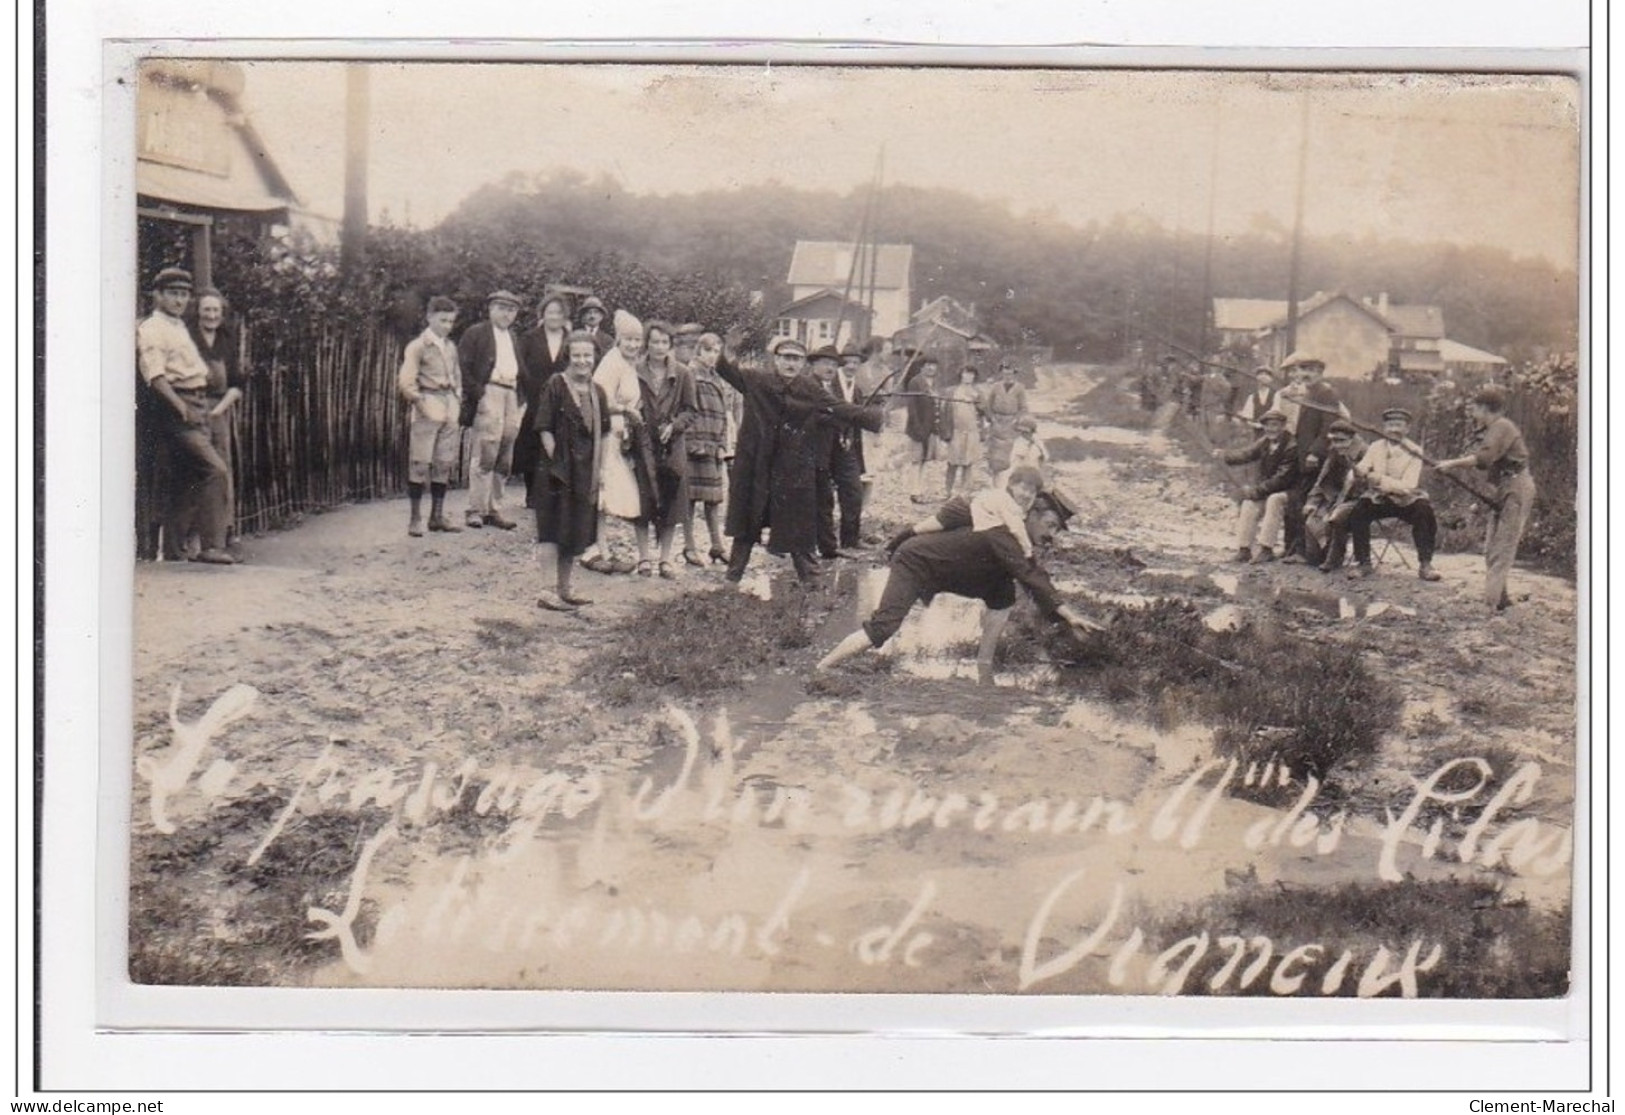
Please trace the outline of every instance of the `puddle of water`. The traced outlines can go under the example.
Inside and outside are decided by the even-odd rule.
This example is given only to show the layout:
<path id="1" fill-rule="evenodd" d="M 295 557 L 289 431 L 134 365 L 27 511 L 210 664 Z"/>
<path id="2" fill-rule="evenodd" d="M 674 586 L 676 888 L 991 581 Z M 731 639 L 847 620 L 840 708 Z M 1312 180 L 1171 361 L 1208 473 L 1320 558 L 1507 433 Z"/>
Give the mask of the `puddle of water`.
<path id="1" fill-rule="evenodd" d="M 1184 725 L 1168 730 L 1152 730 L 1141 724 L 1122 719 L 1106 705 L 1085 699 L 1073 702 L 1062 716 L 1061 725 L 1099 742 L 1117 744 L 1143 750 L 1149 745 L 1155 756 L 1160 774 L 1178 776 L 1214 756 L 1213 729 L 1199 725 Z"/>

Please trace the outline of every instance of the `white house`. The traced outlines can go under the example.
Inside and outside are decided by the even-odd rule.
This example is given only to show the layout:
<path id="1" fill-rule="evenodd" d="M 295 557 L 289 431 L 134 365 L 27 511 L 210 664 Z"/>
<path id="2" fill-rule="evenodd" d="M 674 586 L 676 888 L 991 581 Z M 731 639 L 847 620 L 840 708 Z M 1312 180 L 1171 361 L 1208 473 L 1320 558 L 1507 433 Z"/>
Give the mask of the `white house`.
<path id="1" fill-rule="evenodd" d="M 878 245 L 820 241 L 797 241 L 786 280 L 791 288 L 791 305 L 831 290 L 838 296 L 850 290 L 850 299 L 861 304 L 871 304 L 871 289 L 874 314 L 869 333 L 886 337 L 909 325 L 912 294 L 913 245 L 883 244 Z"/>

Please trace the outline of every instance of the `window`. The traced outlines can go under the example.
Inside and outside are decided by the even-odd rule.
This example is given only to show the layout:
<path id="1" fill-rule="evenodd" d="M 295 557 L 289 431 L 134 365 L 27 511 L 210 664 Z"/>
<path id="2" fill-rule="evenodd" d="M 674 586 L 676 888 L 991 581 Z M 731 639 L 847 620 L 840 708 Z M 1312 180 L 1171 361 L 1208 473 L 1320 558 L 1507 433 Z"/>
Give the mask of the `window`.
<path id="1" fill-rule="evenodd" d="M 826 319 L 821 319 L 818 323 L 818 335 L 820 340 L 827 340 L 831 337 L 832 323 Z"/>
<path id="2" fill-rule="evenodd" d="M 789 337 L 793 335 L 793 325 L 791 319 L 785 318 L 780 318 L 775 321 L 774 331 L 776 336 L 785 337 Z"/>

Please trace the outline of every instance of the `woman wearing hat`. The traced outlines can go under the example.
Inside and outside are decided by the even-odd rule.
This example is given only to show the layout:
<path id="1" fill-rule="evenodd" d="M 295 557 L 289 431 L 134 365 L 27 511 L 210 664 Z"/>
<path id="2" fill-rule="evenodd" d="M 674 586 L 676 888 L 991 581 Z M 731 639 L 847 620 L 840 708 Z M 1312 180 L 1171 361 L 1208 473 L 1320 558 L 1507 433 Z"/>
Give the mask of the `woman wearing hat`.
<path id="1" fill-rule="evenodd" d="M 608 317 L 608 311 L 603 301 L 595 296 L 588 296 L 581 303 L 577 313 L 579 329 L 587 333 L 593 340 L 601 361 L 615 345 L 617 339 L 604 328 L 604 323 Z"/>
<path id="2" fill-rule="evenodd" d="M 567 341 L 571 335 L 569 306 L 562 295 L 555 294 L 545 298 L 540 307 L 538 325 L 521 339 L 523 362 L 526 370 L 524 406 L 527 412 L 533 413 L 546 380 L 568 368 L 570 360 Z M 513 448 L 513 470 L 525 478 L 528 507 L 534 508 L 534 475 L 540 456 L 540 442 L 534 423 L 525 421 Z M 596 360 L 602 356 L 594 337 Z"/>
<path id="3" fill-rule="evenodd" d="M 600 361 L 592 379 L 605 392 L 612 430 L 603 457 L 599 509 L 605 516 L 644 526 L 640 532 L 634 527 L 638 540 L 638 563 L 605 557 L 610 548 L 608 522 L 601 522 L 596 544 L 582 555 L 582 566 L 599 573 L 628 573 L 640 568 L 652 574 L 646 526 L 656 512 L 653 455 L 648 432 L 644 425 L 643 390 L 636 366 L 644 345 L 644 328 L 637 318 L 621 309 L 615 314 L 616 344 Z"/>
<path id="4" fill-rule="evenodd" d="M 638 573 L 647 575 L 648 530 L 651 523 L 656 529 L 659 552 L 658 572 L 663 579 L 675 579 L 676 572 L 671 560 L 676 527 L 689 515 L 690 507 L 687 432 L 698 416 L 697 389 L 692 371 L 674 356 L 674 327 L 656 320 L 645 327 L 645 352 L 637 367 L 643 399 L 643 425 L 649 436 L 653 460 L 654 512 L 651 520 L 635 524 L 640 554 Z"/>
<path id="5" fill-rule="evenodd" d="M 987 465 L 991 474 L 997 476 L 1011 467 L 1011 451 L 1018 436 L 1015 424 L 1017 419 L 1029 413 L 1025 390 L 1017 380 L 1016 369 L 1008 363 L 1001 362 L 997 381 L 988 388 L 983 403 L 987 424 L 985 439 Z"/>
<path id="6" fill-rule="evenodd" d="M 592 379 L 597 349 L 588 333 L 572 332 L 566 346 L 568 362 L 563 373 L 549 378 L 540 389 L 536 408 L 528 415 L 528 423 L 536 431 L 539 453 L 533 502 L 542 570 L 555 575 L 555 589 L 541 593 L 537 604 L 552 611 L 568 611 L 592 602 L 572 592 L 571 581 L 575 558 L 595 544 L 598 526 L 598 486 L 610 430 L 608 398 Z"/>
<path id="7" fill-rule="evenodd" d="M 980 428 L 982 423 L 983 405 L 982 393 L 978 387 L 979 371 L 974 365 L 968 364 L 960 370 L 959 380 L 946 395 L 953 408 L 953 432 L 944 448 L 946 467 L 946 498 L 951 498 L 956 488 L 969 485 L 969 469 L 982 461 L 983 449 Z"/>

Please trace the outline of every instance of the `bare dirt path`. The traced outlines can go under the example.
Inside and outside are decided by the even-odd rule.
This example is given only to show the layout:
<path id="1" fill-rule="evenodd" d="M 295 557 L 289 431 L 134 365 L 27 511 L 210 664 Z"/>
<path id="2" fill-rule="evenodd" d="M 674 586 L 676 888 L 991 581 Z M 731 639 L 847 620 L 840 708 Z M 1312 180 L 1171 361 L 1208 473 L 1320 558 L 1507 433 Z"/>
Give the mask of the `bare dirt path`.
<path id="1" fill-rule="evenodd" d="M 754 666 L 743 688 L 691 699 L 591 671 L 653 604 L 724 589 L 717 573 L 683 567 L 679 581 L 583 574 L 578 587 L 596 601 L 576 616 L 541 612 L 530 528 L 408 539 L 404 500 L 344 508 L 248 544 L 249 563 L 235 569 L 137 567 L 131 956 L 135 976 L 153 982 L 817 990 L 1258 993 L 1215 942 L 1227 931 L 1270 936 L 1274 974 L 1294 948 L 1309 983 L 1282 976 L 1272 993 L 1463 993 L 1443 973 L 1484 966 L 1472 934 L 1516 946 L 1564 921 L 1568 886 L 1560 839 L 1572 822 L 1575 595 L 1569 584 L 1519 573 L 1524 602 L 1492 623 L 1476 610 L 1481 558 L 1445 555 L 1443 585 L 1422 585 L 1395 561 L 1358 587 L 1303 569 L 1226 567 L 1231 506 L 1214 466 L 1190 459 L 1169 416 L 1144 416 L 1112 368 L 1046 368 L 1033 394 L 1061 481 L 1083 508 L 1067 541 L 1071 585 L 1099 608 L 1173 596 L 1305 639 L 1349 644 L 1401 693 L 1402 722 L 1331 798 L 1309 797 L 1305 771 L 1225 767 L 1211 724 L 1079 696 L 1030 655 L 1005 667 L 992 690 L 975 688 L 963 644 L 975 634 L 976 606 L 946 598 L 917 613 L 884 657 L 821 688 L 805 684 L 811 662 L 864 615 L 884 584 L 880 559 L 839 563 L 807 611 L 810 641 Z M 1347 937 L 1317 939 L 1314 922 L 1259 907 L 1293 893 L 1383 906 L 1382 887 L 1396 888 L 1395 917 Z M 883 532 L 920 517 L 907 495 L 900 433 L 886 434 L 870 521 Z M 1480 791 L 1401 816 L 1440 764 L 1480 755 L 1495 773 Z M 1523 820 L 1521 867 L 1463 864 L 1463 841 L 1487 813 L 1478 850 Z M 1539 764 L 1528 799 L 1487 810 L 1488 800 L 1524 762 Z M 242 714 L 207 734 L 185 730 L 235 684 Z M 782 600 L 791 589 L 764 556 L 752 591 Z M 1439 905 L 1440 894 L 1461 902 L 1440 925 L 1407 911 Z M 1418 941 L 1409 984 L 1380 981 Z M 1435 796 L 1463 790 L 1472 770 L 1457 768 Z M 175 682 L 184 682 L 176 733 L 167 707 Z M 1236 792 L 1269 777 L 1275 796 Z"/>

